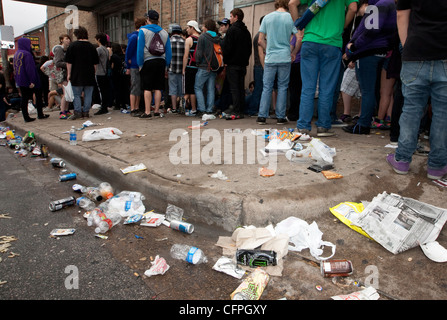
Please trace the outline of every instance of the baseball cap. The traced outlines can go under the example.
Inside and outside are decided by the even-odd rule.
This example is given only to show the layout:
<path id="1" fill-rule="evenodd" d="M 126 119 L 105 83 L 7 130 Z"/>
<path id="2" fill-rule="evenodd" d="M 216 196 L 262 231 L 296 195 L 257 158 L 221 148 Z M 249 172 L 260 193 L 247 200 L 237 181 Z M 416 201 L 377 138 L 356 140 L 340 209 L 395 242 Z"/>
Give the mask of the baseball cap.
<path id="1" fill-rule="evenodd" d="M 225 18 L 220 21 L 218 21 L 219 26 L 220 25 L 225 24 L 223 25 L 228 25 L 230 24 L 230 20 L 227 18 Z"/>
<path id="2" fill-rule="evenodd" d="M 193 27 L 196 31 L 200 33 L 201 31 L 197 22 L 193 20 L 192 20 L 188 22 L 187 25 L 188 26 Z"/>
<path id="3" fill-rule="evenodd" d="M 182 29 L 179 25 L 175 24 L 171 26 L 171 32 L 180 32 L 181 34 L 182 30 Z"/>
<path id="4" fill-rule="evenodd" d="M 157 11 L 153 10 L 149 10 L 145 15 L 145 17 L 146 17 L 152 20 L 157 20 L 159 19 L 159 15 Z"/>

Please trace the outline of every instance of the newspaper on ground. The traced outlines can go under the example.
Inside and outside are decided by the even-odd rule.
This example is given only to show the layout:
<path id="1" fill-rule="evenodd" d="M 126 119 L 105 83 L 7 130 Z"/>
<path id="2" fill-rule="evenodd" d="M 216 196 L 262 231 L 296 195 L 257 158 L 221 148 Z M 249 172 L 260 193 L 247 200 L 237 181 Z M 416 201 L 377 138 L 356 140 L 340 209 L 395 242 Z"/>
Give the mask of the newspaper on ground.
<path id="1" fill-rule="evenodd" d="M 443 227 L 447 219 L 447 209 L 439 208 L 423 202 L 395 194 L 389 194 L 384 192 L 377 196 L 369 203 L 365 207 L 352 223 L 357 226 L 361 227 L 368 235 L 388 250 L 394 254 L 400 253 L 426 243 L 435 241 Z"/>

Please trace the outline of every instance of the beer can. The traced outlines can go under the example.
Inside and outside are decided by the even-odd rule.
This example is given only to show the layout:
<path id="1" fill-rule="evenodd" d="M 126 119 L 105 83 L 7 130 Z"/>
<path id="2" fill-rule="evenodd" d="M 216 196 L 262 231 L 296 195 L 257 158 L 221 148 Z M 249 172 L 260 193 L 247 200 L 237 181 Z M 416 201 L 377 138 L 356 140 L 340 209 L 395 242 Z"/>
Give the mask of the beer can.
<path id="1" fill-rule="evenodd" d="M 340 277 L 348 276 L 352 274 L 353 270 L 352 262 L 348 260 L 344 259 L 338 259 L 340 260 L 333 259 L 335 260 L 329 260 L 320 262 L 320 266 L 321 274 L 325 277 Z"/>
<path id="2" fill-rule="evenodd" d="M 76 173 L 70 173 L 68 174 L 60 175 L 59 177 L 59 181 L 62 181 L 60 182 L 71 180 L 76 179 Z"/>
<path id="3" fill-rule="evenodd" d="M 237 264 L 253 267 L 258 267 L 273 266 L 277 265 L 277 255 L 275 251 L 269 250 L 254 250 L 238 249 L 236 252 L 236 260 Z"/>
<path id="4" fill-rule="evenodd" d="M 184 232 L 185 233 L 191 234 L 194 230 L 194 225 L 185 222 L 173 220 L 173 221 L 170 222 L 170 228 L 173 229 Z"/>
<path id="5" fill-rule="evenodd" d="M 49 151 L 48 146 L 44 145 L 46 144 L 41 144 L 41 157 L 46 158 L 49 156 Z"/>
<path id="6" fill-rule="evenodd" d="M 76 202 L 76 198 L 73 196 L 71 196 L 66 198 L 50 202 L 49 207 L 50 211 L 55 211 L 60 210 L 64 208 L 75 204 Z"/>
<path id="7" fill-rule="evenodd" d="M 54 166 L 52 167 L 64 168 L 66 165 L 64 161 L 60 158 L 53 158 L 49 160 L 51 161 L 49 162 Z"/>

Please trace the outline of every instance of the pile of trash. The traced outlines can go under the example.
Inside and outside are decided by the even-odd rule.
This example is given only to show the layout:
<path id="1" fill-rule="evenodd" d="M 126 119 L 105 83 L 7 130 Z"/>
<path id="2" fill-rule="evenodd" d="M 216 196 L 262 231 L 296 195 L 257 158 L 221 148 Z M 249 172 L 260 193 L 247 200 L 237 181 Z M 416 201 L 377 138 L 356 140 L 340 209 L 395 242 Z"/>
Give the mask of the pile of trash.
<path id="1" fill-rule="evenodd" d="M 278 129 L 265 129 L 261 130 L 252 130 L 252 134 L 258 136 L 263 136 L 269 143 L 264 147 L 258 151 L 265 157 L 282 155 L 286 157 L 289 161 L 294 163 L 308 165 L 308 169 L 316 172 L 320 172 L 328 179 L 338 179 L 344 177 L 340 174 L 330 170 L 334 168 L 334 162 L 333 160 L 336 155 L 336 149 L 330 147 L 317 138 L 313 138 L 308 135 L 297 132 L 292 129 L 276 130 Z M 260 170 L 260 175 L 265 176 L 271 176 L 274 174 L 263 174 Z"/>

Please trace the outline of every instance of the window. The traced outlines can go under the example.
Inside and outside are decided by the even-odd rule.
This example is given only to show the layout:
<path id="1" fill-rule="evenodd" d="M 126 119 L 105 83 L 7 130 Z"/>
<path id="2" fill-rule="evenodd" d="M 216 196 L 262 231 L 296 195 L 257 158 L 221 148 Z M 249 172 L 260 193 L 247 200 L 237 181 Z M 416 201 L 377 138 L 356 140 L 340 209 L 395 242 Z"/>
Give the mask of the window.
<path id="1" fill-rule="evenodd" d="M 216 21 L 218 20 L 219 8 L 219 1 L 213 0 L 200 0 L 199 3 L 200 7 L 199 8 L 199 21 L 198 21 L 200 24 L 205 22 L 208 19 L 212 19 Z"/>
<path id="2" fill-rule="evenodd" d="M 117 13 L 113 15 L 104 17 L 104 32 L 110 36 L 111 42 L 120 43 L 127 43 L 127 34 L 134 31 L 134 12 L 126 12 L 124 13 Z"/>

